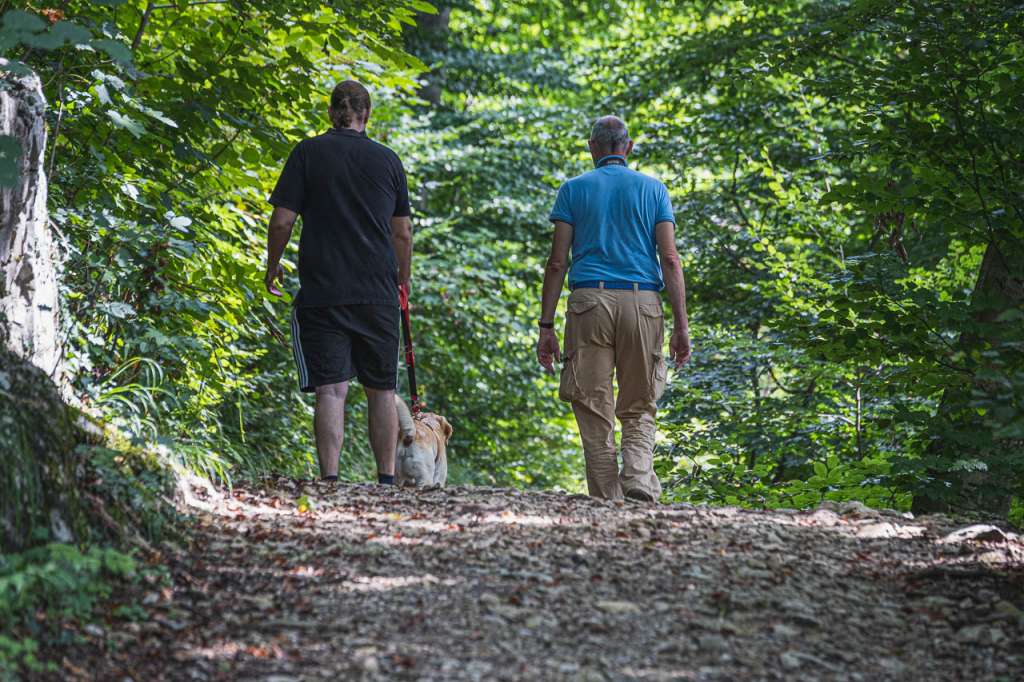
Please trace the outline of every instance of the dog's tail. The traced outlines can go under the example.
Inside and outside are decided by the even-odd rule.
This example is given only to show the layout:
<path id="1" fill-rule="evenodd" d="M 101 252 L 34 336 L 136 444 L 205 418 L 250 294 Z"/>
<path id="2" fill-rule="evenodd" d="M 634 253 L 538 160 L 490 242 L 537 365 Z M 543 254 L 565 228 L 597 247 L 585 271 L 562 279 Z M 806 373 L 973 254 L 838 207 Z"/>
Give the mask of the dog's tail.
<path id="1" fill-rule="evenodd" d="M 402 398 L 396 395 L 395 400 L 401 434 L 405 440 L 412 440 L 415 436 L 415 426 L 412 415 L 408 407 Z"/>

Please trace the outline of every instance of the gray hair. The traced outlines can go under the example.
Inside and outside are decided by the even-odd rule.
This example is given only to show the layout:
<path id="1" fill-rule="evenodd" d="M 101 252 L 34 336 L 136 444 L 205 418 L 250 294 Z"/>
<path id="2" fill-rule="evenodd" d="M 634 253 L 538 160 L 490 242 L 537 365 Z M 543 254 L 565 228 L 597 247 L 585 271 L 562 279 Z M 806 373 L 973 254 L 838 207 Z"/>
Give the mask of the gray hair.
<path id="1" fill-rule="evenodd" d="M 618 117 L 609 115 L 598 118 L 592 126 L 590 140 L 601 148 L 609 151 L 623 149 L 627 146 L 630 140 L 625 122 Z"/>

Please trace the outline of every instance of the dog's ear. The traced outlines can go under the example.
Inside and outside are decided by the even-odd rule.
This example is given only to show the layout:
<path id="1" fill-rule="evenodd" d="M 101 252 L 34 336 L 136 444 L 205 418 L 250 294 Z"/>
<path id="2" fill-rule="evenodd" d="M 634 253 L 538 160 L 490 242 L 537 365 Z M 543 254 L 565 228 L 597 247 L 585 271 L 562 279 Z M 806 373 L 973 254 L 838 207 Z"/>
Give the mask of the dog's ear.
<path id="1" fill-rule="evenodd" d="M 453 428 L 443 415 L 440 419 L 442 424 L 442 428 L 445 436 L 445 442 L 447 443 L 451 436 L 453 432 Z"/>

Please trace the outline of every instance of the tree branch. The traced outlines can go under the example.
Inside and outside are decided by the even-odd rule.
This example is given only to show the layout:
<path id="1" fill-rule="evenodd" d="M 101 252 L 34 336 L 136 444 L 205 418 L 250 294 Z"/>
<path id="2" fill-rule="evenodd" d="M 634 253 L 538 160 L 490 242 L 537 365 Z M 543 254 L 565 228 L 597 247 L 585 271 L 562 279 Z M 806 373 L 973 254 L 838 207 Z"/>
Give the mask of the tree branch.
<path id="1" fill-rule="evenodd" d="M 133 52 L 138 49 L 145 30 L 149 22 L 151 15 L 156 8 L 152 0 L 149 1 L 141 17 L 140 24 L 131 44 L 131 48 Z"/>
<path id="2" fill-rule="evenodd" d="M 140 44 L 145 30 L 154 11 L 164 9 L 172 9 L 178 6 L 173 3 L 169 3 L 157 5 L 151 0 L 150 0 L 141 18 L 139 27 L 132 41 L 131 47 L 132 51 L 137 50 Z M 227 0 L 198 0 L 194 2 L 189 3 L 184 7 L 189 7 L 216 4 L 225 4 Z"/>

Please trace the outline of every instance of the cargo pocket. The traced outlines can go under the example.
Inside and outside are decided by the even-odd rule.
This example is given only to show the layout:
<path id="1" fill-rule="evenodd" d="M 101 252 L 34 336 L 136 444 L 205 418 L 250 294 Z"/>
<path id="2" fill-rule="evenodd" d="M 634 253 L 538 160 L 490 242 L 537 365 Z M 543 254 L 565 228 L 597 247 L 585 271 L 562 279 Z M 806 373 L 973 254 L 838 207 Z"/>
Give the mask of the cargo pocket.
<path id="1" fill-rule="evenodd" d="M 598 300 L 586 300 L 574 301 L 570 300 L 567 309 L 565 349 L 566 357 L 572 356 L 577 348 L 592 341 L 596 316 L 593 311 L 598 305 Z"/>
<path id="2" fill-rule="evenodd" d="M 587 312 L 597 306 L 598 302 L 597 300 L 585 300 L 581 301 L 571 301 L 568 305 L 568 311 L 573 314 L 582 314 Z"/>
<path id="3" fill-rule="evenodd" d="M 578 353 L 574 351 L 565 355 L 562 360 L 563 361 L 558 394 L 560 400 L 570 402 L 579 394 L 579 388 L 577 378 L 577 363 Z"/>
<path id="4" fill-rule="evenodd" d="M 643 304 L 639 306 L 640 316 L 638 322 L 645 347 L 652 350 L 661 348 L 664 342 L 664 314 L 662 306 L 658 304 Z"/>
<path id="5" fill-rule="evenodd" d="M 659 304 L 642 304 L 639 306 L 642 316 L 650 318 L 657 318 L 664 319 L 663 307 Z"/>
<path id="6" fill-rule="evenodd" d="M 667 383 L 667 368 L 664 356 L 660 353 L 654 353 L 652 359 L 653 364 L 652 369 L 651 383 L 652 391 L 652 399 L 656 401 L 661 398 L 665 390 Z"/>

